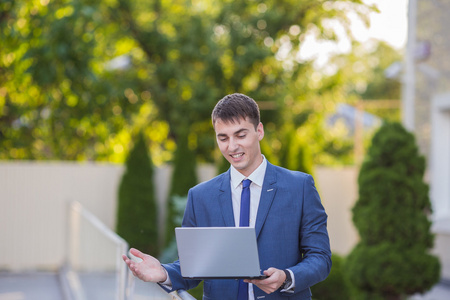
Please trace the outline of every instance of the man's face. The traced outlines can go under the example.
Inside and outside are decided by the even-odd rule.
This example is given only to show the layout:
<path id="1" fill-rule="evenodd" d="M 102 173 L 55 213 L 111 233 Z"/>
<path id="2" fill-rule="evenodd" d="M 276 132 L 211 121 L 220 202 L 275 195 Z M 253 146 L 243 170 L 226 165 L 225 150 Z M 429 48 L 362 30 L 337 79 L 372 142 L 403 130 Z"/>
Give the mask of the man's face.
<path id="1" fill-rule="evenodd" d="M 219 148 L 224 157 L 241 173 L 246 176 L 248 176 L 262 163 L 262 158 L 259 141 L 264 137 L 264 131 L 262 123 L 257 126 L 256 131 L 253 124 L 248 121 L 248 118 L 244 119 L 240 119 L 239 122 L 225 122 L 220 119 L 215 120 L 214 128 L 216 133 L 216 137 Z"/>

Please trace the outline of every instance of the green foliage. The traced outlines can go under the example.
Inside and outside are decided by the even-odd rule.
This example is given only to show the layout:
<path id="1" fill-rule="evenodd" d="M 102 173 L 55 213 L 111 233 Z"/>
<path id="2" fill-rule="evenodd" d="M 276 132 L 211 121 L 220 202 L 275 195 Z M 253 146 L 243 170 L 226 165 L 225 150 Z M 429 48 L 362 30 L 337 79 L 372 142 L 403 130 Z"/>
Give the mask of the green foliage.
<path id="1" fill-rule="evenodd" d="M 165 244 L 168 245 L 174 237 L 174 227 L 181 225 L 175 222 L 177 214 L 176 204 L 174 202 L 174 196 L 186 196 L 190 188 L 197 184 L 198 182 L 196 171 L 196 164 L 195 153 L 189 148 L 188 141 L 188 135 L 183 133 L 180 137 L 175 153 L 175 157 L 173 165 L 173 171 L 171 181 L 171 186 L 168 203 L 166 230 Z"/>
<path id="2" fill-rule="evenodd" d="M 344 258 L 333 253 L 332 258 L 332 268 L 330 273 L 327 279 L 311 287 L 311 290 L 314 300 L 325 300 L 346 299 L 350 299 L 350 285 L 346 278 L 344 270 L 343 271 Z"/>
<path id="3" fill-rule="evenodd" d="M 108 5 L 103 2 L 85 1 L 10 1 L 2 2 L 3 9 L 0 20 L 0 83 L 0 159 L 27 159 L 104 160 L 124 162 L 123 148 L 129 141 L 130 121 L 137 116 L 142 108 L 149 104 L 148 97 L 140 97 L 130 90 L 136 90 L 140 82 L 135 73 L 139 68 L 132 70 L 118 70 L 112 74 L 108 67 L 111 59 L 134 47 L 132 39 L 120 38 L 120 27 L 111 23 L 107 16 Z"/>
<path id="4" fill-rule="evenodd" d="M 172 205 L 174 213 L 172 214 L 173 222 L 174 226 L 181 226 L 183 216 L 187 201 L 187 197 L 173 196 L 170 202 Z M 170 263 L 178 259 L 178 255 L 176 241 L 173 237 L 170 242 L 163 252 L 159 258 L 160 263 Z M 193 289 L 189 290 L 189 294 L 196 298 L 196 299 L 201 300 L 203 295 L 203 281 L 198 286 Z"/>
<path id="5" fill-rule="evenodd" d="M 198 300 L 202 300 L 203 298 L 203 290 L 204 282 L 202 281 L 198 286 L 193 289 L 189 290 L 189 294 L 194 297 L 194 298 Z"/>
<path id="6" fill-rule="evenodd" d="M 170 203 L 172 203 L 173 211 L 172 218 L 172 223 L 177 227 L 181 226 L 185 208 L 187 201 L 187 196 L 172 196 Z M 178 259 L 178 255 L 177 248 L 176 239 L 172 238 L 170 242 L 167 247 L 165 247 L 160 256 L 159 259 L 161 263 L 170 263 Z"/>
<path id="7" fill-rule="evenodd" d="M 174 160 L 173 164 L 174 168 L 172 175 L 170 194 L 172 196 L 174 195 L 183 196 L 187 195 L 189 189 L 197 184 L 196 165 L 195 153 L 189 148 L 187 135 L 182 135 L 179 140 L 175 154 Z"/>
<path id="8" fill-rule="evenodd" d="M 381 99 L 399 99 L 401 95 L 401 82 L 396 78 L 387 78 L 385 73 L 386 69 L 394 63 L 402 60 L 401 54 L 396 50 L 384 42 L 370 41 L 372 42 L 362 44 L 355 42 L 353 44 L 353 52 L 337 55 L 331 58 L 329 65 L 325 66 L 334 71 L 331 76 L 326 80 L 323 83 L 328 85 L 329 88 L 342 86 L 349 91 L 348 96 L 356 96 L 360 99 L 370 100 Z"/>
<path id="9" fill-rule="evenodd" d="M 293 170 L 304 172 L 310 174 L 312 174 L 313 169 L 312 164 L 312 158 L 309 151 L 308 147 L 301 139 L 292 128 L 286 128 L 283 133 L 283 142 L 279 151 L 279 160 L 278 164 L 283 167 Z"/>
<path id="10" fill-rule="evenodd" d="M 116 232 L 128 242 L 130 247 L 134 247 L 146 253 L 157 256 L 159 252 L 158 241 L 158 228 L 157 224 L 158 214 L 155 198 L 155 191 L 153 181 L 153 166 L 148 154 L 149 153 L 142 133 L 139 133 L 135 144 L 128 156 L 126 163 L 126 169 L 121 181 L 119 188 L 119 199 L 117 213 L 117 219 Z"/>
<path id="11" fill-rule="evenodd" d="M 346 103 L 352 104 L 362 99 L 363 109 L 386 120 L 395 121 L 400 121 L 400 109 L 401 87 L 400 75 L 388 78 L 385 71 L 394 64 L 399 63 L 403 60 L 401 52 L 393 48 L 384 42 L 374 40 L 368 43 L 353 43 L 353 51 L 349 53 L 337 55 L 331 58 L 325 69 L 332 70 L 332 75 L 324 79 L 323 82 L 328 88 L 340 88 L 346 91 Z M 370 100 L 383 100 L 384 104 L 372 105 Z"/>
<path id="12" fill-rule="evenodd" d="M 226 172 L 230 167 L 230 163 L 221 155 L 218 163 L 217 164 L 217 174 L 220 174 Z"/>
<path id="13" fill-rule="evenodd" d="M 370 70 L 369 80 L 365 91 L 361 93 L 362 99 L 400 99 L 401 95 L 401 82 L 398 75 L 397 78 L 387 78 L 385 73 L 386 69 L 394 63 L 398 63 L 402 61 L 402 57 L 399 52 L 382 41 L 375 46 L 377 47 L 368 53 L 374 58 L 371 59 L 377 59 L 377 64 L 371 63 L 370 59 L 367 60 Z"/>
<path id="14" fill-rule="evenodd" d="M 347 258 L 346 272 L 357 289 L 360 296 L 366 299 L 398 299 L 403 295 L 408 295 L 424 292 L 432 287 L 439 280 L 440 266 L 438 259 L 428 253 L 432 247 L 434 238 L 430 231 L 431 222 L 428 218 L 431 211 L 431 206 L 428 194 L 429 189 L 423 178 L 425 167 L 425 160 L 418 152 L 413 135 L 405 130 L 400 123 L 385 123 L 374 136 L 365 161 L 362 166 L 358 177 L 359 189 L 359 198 L 353 209 L 353 221 L 359 232 L 360 241 Z"/>
<path id="15" fill-rule="evenodd" d="M 253 1 L 188 1 L 178 0 L 149 2 L 144 0 L 92 1 L 3 1 L 0 4 L 0 159 L 46 159 L 123 161 L 125 156 L 124 148 L 130 141 L 133 128 L 144 127 L 153 141 L 151 152 L 158 163 L 169 162 L 182 134 L 189 133 L 197 159 L 208 162 L 213 161 L 214 140 L 209 119 L 212 108 L 219 98 L 230 92 L 242 92 L 251 96 L 262 104 L 262 121 L 272 125 L 268 136 L 275 137 L 285 123 L 296 122 L 296 116 L 302 115 L 301 103 L 324 102 L 323 94 L 331 85 L 316 85 L 309 79 L 316 73 L 310 61 L 297 59 L 297 52 L 306 36 L 313 35 L 319 40 L 333 40 L 337 38 L 333 28 L 326 26 L 324 20 L 334 20 L 348 27 L 348 12 L 356 12 L 363 20 L 372 8 L 362 4 L 360 0 L 347 0 L 345 6 L 312 0 L 263 2 Z M 305 145 L 317 141 L 312 157 L 317 161 L 323 143 L 311 134 Z M 313 129 L 319 122 L 314 122 L 306 131 L 317 131 L 319 137 L 325 136 L 322 129 Z M 312 110 L 315 116 L 325 114 L 329 105 Z M 346 98 L 335 94 L 327 100 Z M 293 111 L 287 118 L 285 111 Z M 123 64 L 117 64 L 117 59 L 122 59 Z"/>

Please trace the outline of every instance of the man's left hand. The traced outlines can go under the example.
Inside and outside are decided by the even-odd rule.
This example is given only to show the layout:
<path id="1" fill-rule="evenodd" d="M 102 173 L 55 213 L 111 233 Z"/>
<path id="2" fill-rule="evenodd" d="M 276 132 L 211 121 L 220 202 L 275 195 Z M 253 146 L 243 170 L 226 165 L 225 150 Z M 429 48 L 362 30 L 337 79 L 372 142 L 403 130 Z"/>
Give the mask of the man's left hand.
<path id="1" fill-rule="evenodd" d="M 255 285 L 265 292 L 265 293 L 270 294 L 279 289 L 286 279 L 286 275 L 283 270 L 281 270 L 274 268 L 268 268 L 270 269 L 264 271 L 263 273 L 268 276 L 267 278 L 259 280 L 258 279 L 248 280 L 244 280 L 244 282 L 251 283 Z"/>

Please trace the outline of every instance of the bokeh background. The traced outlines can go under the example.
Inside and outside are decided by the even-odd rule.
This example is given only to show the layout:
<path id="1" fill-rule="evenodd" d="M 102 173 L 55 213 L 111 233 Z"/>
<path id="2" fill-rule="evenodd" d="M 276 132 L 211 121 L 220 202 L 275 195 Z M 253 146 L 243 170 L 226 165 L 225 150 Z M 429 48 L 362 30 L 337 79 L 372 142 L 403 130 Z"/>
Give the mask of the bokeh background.
<path id="1" fill-rule="evenodd" d="M 433 225 L 430 230 L 436 236 L 434 246 L 429 250 L 439 257 L 442 266 L 440 285 L 448 284 L 450 276 L 450 129 L 449 64 L 446 59 L 450 41 L 446 34 L 448 5 L 445 1 L 369 0 L 324 1 L 320 0 L 275 1 L 131 0 L 55 0 L 11 1 L 1 0 L 0 8 L 0 201 L 3 207 L 0 221 L 0 281 L 6 282 L 12 273 L 34 272 L 57 273 L 70 261 L 76 271 L 117 271 L 116 249 L 96 236 L 72 238 L 74 226 L 78 235 L 93 231 L 71 220 L 70 202 L 76 201 L 109 230 L 116 233 L 132 246 L 151 236 L 154 254 L 169 260 L 176 254 L 172 237 L 173 229 L 178 223 L 188 188 L 229 168 L 216 147 L 210 116 L 215 103 L 226 94 L 237 92 L 249 95 L 258 102 L 265 131 L 262 147 L 264 154 L 273 164 L 313 174 L 328 215 L 333 252 L 345 258 L 360 239 L 352 220 L 352 208 L 358 198 L 358 174 L 375 132 L 386 122 L 400 122 L 413 134 L 420 153 L 425 159 L 424 183 L 429 184 L 432 209 L 427 215 Z M 3 293 L 28 299 L 24 291 L 7 290 Z M 81 249 L 75 254 L 70 251 L 76 246 Z M 123 232 L 124 224 L 134 225 Z"/>

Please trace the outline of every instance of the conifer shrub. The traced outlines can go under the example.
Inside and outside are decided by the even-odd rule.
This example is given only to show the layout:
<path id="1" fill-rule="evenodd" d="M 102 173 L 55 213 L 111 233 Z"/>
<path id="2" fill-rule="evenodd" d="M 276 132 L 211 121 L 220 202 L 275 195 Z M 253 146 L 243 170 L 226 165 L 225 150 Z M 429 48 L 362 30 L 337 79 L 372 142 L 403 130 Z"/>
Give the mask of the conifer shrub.
<path id="1" fill-rule="evenodd" d="M 221 173 L 227 172 L 230 167 L 230 163 L 221 155 L 219 160 L 217 164 L 217 174 L 223 174 Z"/>
<path id="2" fill-rule="evenodd" d="M 174 226 L 178 227 L 181 226 L 184 213 L 187 202 L 187 196 L 172 196 L 171 202 L 173 206 L 174 210 L 173 220 Z M 176 239 L 174 237 L 170 242 L 164 249 L 161 254 L 159 258 L 158 258 L 161 263 L 171 263 L 178 259 L 178 255 Z"/>
<path id="3" fill-rule="evenodd" d="M 126 168 L 121 180 L 119 191 L 116 232 L 129 243 L 129 245 L 151 255 L 155 256 L 159 255 L 158 238 L 158 217 L 157 204 L 155 200 L 155 190 L 153 180 L 153 165 L 150 158 L 148 149 L 141 131 L 137 137 L 134 146 L 128 155 L 126 162 Z"/>
<path id="4" fill-rule="evenodd" d="M 312 170 L 313 172 L 313 158 L 308 149 L 308 145 L 303 141 L 297 137 L 295 130 L 291 129 L 286 131 L 282 139 L 283 143 L 282 147 L 279 152 L 279 166 L 292 170 L 298 171 L 306 173 L 313 175 Z"/>
<path id="5" fill-rule="evenodd" d="M 440 264 L 437 258 L 428 252 L 433 247 L 434 237 L 430 232 L 431 223 L 429 219 L 431 211 L 431 205 L 428 195 L 429 187 L 423 180 L 425 169 L 425 158 L 419 154 L 413 135 L 405 130 L 400 123 L 386 123 L 375 134 L 358 177 L 359 191 L 359 198 L 353 208 L 353 221 L 359 233 L 360 241 L 346 259 L 345 271 L 355 289 L 357 299 L 400 299 L 405 296 L 427 291 L 439 280 Z"/>
<path id="6" fill-rule="evenodd" d="M 175 236 L 174 229 L 177 225 L 175 221 L 177 215 L 176 204 L 173 202 L 175 198 L 173 197 L 183 197 L 187 196 L 189 189 L 196 185 L 198 183 L 196 169 L 197 166 L 195 152 L 189 149 L 188 140 L 188 134 L 180 136 L 177 142 L 177 148 L 175 152 L 171 182 L 171 186 L 168 200 L 166 222 L 166 229 L 165 244 L 167 247 Z"/>
<path id="7" fill-rule="evenodd" d="M 312 297 L 315 300 L 321 300 L 350 299 L 350 286 L 344 275 L 343 268 L 344 258 L 338 255 L 334 254 L 331 256 L 332 262 L 332 267 L 329 275 L 324 281 L 320 282 L 315 285 L 311 287 Z"/>

